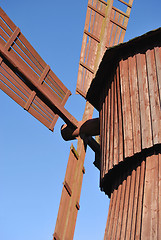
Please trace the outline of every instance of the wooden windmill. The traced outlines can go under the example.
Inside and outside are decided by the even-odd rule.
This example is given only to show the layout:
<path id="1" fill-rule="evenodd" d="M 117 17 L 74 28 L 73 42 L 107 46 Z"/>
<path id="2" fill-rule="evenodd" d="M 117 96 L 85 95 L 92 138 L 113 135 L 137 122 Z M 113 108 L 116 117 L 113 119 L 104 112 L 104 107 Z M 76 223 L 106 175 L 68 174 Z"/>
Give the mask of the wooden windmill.
<path id="1" fill-rule="evenodd" d="M 42 59 L 23 35 L 20 30 L 1 9 L 1 26 L 2 28 L 0 42 L 0 70 L 1 78 L 0 87 L 5 92 L 26 110 L 52 131 L 59 115 L 64 120 L 67 125 L 62 130 L 62 134 L 66 140 L 78 137 L 78 145 L 76 150 L 72 145 L 71 148 L 64 184 L 57 221 L 54 234 L 54 239 L 73 239 L 76 220 L 79 207 L 79 202 L 84 169 L 84 162 L 87 144 L 96 152 L 95 165 L 100 168 L 99 155 L 100 157 L 99 144 L 90 136 L 99 134 L 99 123 L 98 119 L 91 121 L 93 113 L 93 106 L 87 102 L 81 124 L 63 107 L 71 93 L 60 81 L 47 64 Z M 89 0 L 88 5 L 81 53 L 78 74 L 78 78 L 76 92 L 80 94 L 85 98 L 90 85 L 94 77 L 106 49 L 119 43 L 123 42 L 132 5 L 133 0 L 126 2 L 121 0 L 117 1 Z M 121 6 L 126 6 L 126 11 L 123 11 Z"/>

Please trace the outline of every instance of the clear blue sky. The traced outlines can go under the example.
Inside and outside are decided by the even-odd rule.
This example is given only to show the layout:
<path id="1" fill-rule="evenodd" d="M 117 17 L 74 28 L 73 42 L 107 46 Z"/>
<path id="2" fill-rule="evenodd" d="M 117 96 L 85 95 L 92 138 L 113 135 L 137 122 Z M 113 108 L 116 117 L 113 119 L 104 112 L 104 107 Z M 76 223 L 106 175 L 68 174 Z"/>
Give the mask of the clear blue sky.
<path id="1" fill-rule="evenodd" d="M 60 135 L 60 128 L 63 122 L 60 118 L 57 122 L 54 133 L 50 131 L 20 107 L 1 91 L 0 94 L 0 109 L 1 113 L 0 124 L 0 227 L 0 240 L 51 240 L 54 231 L 60 199 L 62 188 L 71 142 L 64 142 Z M 87 0 L 78 1 L 74 0 L 62 0 L 58 1 L 54 0 L 29 0 L 25 1 L 19 0 L 1 0 L 1 6 L 22 32 L 42 57 L 73 94 L 67 103 L 66 108 L 79 120 L 81 120 L 85 104 L 84 100 L 80 95 L 75 95 L 75 91 L 78 67 L 87 5 Z M 85 164 L 86 173 L 84 177 L 79 211 L 74 240 L 99 240 L 103 239 L 108 210 L 109 201 L 107 197 L 99 188 L 99 172 L 93 165 L 94 157 L 94 153 L 88 148 Z M 133 8 L 131 14 L 125 38 L 125 41 L 140 35 L 150 30 L 155 29 L 161 26 L 161 0 L 155 0 L 151 1 L 143 0 L 134 0 Z M 75 146 L 77 142 L 73 142 Z"/>

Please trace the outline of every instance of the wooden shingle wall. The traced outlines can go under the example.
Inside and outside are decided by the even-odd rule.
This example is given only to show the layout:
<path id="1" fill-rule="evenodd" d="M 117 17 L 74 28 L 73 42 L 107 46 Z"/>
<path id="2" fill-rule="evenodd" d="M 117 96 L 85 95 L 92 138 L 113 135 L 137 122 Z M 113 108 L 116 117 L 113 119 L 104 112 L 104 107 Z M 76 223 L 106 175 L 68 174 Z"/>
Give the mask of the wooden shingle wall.
<path id="1" fill-rule="evenodd" d="M 145 51 L 139 52 L 130 56 L 120 59 L 116 65 L 105 83 L 105 85 L 101 92 L 101 106 L 100 113 L 101 135 L 101 179 L 115 166 L 126 159 L 132 157 L 134 155 L 161 143 L 161 47 L 156 46 Z"/>

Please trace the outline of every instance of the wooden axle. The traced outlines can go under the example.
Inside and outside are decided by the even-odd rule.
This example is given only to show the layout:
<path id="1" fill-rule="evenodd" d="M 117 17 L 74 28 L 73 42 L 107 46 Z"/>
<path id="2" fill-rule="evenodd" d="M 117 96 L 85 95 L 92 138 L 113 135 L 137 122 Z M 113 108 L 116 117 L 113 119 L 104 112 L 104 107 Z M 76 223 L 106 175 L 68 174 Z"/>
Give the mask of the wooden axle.
<path id="1" fill-rule="evenodd" d="M 95 136 L 100 134 L 100 122 L 99 118 L 94 118 L 96 119 L 90 119 L 84 122 L 80 121 L 78 124 L 78 127 L 75 129 L 72 128 L 66 124 L 64 124 L 61 128 L 61 134 L 63 138 L 65 141 L 72 140 L 76 139 L 79 135 L 82 138 L 90 136 Z"/>

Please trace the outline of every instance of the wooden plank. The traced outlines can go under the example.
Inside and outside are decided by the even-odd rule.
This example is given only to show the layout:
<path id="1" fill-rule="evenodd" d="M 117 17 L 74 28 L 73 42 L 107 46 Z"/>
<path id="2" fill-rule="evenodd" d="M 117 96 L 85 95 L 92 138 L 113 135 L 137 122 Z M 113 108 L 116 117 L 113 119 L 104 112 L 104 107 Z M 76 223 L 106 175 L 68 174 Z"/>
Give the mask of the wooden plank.
<path id="1" fill-rule="evenodd" d="M 15 42 L 20 49 L 26 56 L 35 66 L 40 72 L 41 74 L 43 71 L 44 67 L 41 65 L 33 54 L 31 50 L 31 53 L 28 48 L 24 45 L 20 39 L 24 37 L 21 37 L 23 36 L 21 32 L 21 35 L 20 34 L 19 38 L 16 39 Z M 45 62 L 44 65 L 45 67 Z"/>
<path id="2" fill-rule="evenodd" d="M 11 29 L 13 31 L 15 31 L 16 27 L 16 26 L 7 15 L 0 6 L 0 15 L 2 18 L 7 24 Z"/>
<path id="3" fill-rule="evenodd" d="M 140 182 L 140 175 L 141 169 L 140 165 L 138 165 L 135 171 L 136 171 L 135 186 L 134 200 L 133 205 L 133 214 L 132 218 L 131 233 L 131 240 L 135 240 L 136 239 L 135 237 L 136 231 L 137 215 L 138 199 L 139 194 Z"/>
<path id="4" fill-rule="evenodd" d="M 90 4 L 88 4 L 88 7 L 103 17 L 105 17 L 105 14 L 97 9 L 97 8 L 94 7 Z"/>
<path id="5" fill-rule="evenodd" d="M 66 87 L 60 80 L 52 70 L 49 72 L 49 73 L 48 77 L 52 84 L 55 85 L 55 86 L 58 90 L 59 91 L 61 96 L 64 96 L 65 94 L 68 90 Z"/>
<path id="6" fill-rule="evenodd" d="M 157 236 L 157 228 L 158 208 L 157 204 L 158 196 L 158 157 L 157 155 L 153 155 L 146 158 L 146 166 L 145 183 L 144 192 L 143 209 L 142 226 L 141 239 L 158 239 Z"/>
<path id="7" fill-rule="evenodd" d="M 113 224 L 113 230 L 111 235 L 111 239 L 116 239 L 117 228 L 117 224 L 120 212 L 120 204 L 122 195 L 121 194 L 121 186 L 122 188 L 121 183 L 120 185 L 122 179 L 120 178 L 122 177 L 120 173 L 120 176 L 118 176 L 118 182 L 117 195 L 116 200 L 117 198 L 116 203 L 115 210 L 115 214 Z"/>
<path id="8" fill-rule="evenodd" d="M 16 102 L 21 106 L 24 107 L 25 101 L 23 100 L 19 97 L 9 88 L 1 81 L 0 82 L 0 89 L 2 90 Z"/>
<path id="9" fill-rule="evenodd" d="M 160 109 L 161 107 L 161 47 L 157 47 L 155 48 L 154 49 L 155 54 L 156 68 L 157 72 L 158 86 L 159 91 L 160 105 Z"/>
<path id="10" fill-rule="evenodd" d="M 104 171 L 102 172 L 102 176 L 103 178 L 105 173 L 106 167 L 106 161 L 107 163 L 106 156 L 106 137 L 107 131 L 106 126 L 107 120 L 104 119 L 107 119 L 106 109 L 107 105 L 107 95 L 105 98 L 105 89 L 103 89 L 102 92 L 101 100 L 102 104 L 101 111 L 102 109 L 102 125 L 101 142 L 102 147 L 101 150 L 101 159 L 102 157 L 101 166 L 101 171 Z M 106 89 L 108 88 L 106 87 L 105 87 Z"/>
<path id="11" fill-rule="evenodd" d="M 110 136 L 109 143 L 110 141 L 109 152 L 109 169 L 112 169 L 113 167 L 113 161 L 114 155 L 113 157 L 114 149 L 114 87 L 113 74 L 111 77 L 111 99 L 110 103 L 111 101 L 110 109 L 111 107 L 110 118 Z"/>
<path id="12" fill-rule="evenodd" d="M 3 40 L 5 44 L 2 44 L 5 45 L 9 38 L 8 35 L 1 29 L 1 35 L 0 38 L 3 38 Z M 6 40 L 4 41 L 4 40 Z M 6 41 L 6 42 L 5 42 Z"/>
<path id="13" fill-rule="evenodd" d="M 21 99 L 25 102 L 27 101 L 27 97 L 14 85 L 14 83 L 7 79 L 10 77 L 8 74 L 4 75 L 5 74 L 4 70 L 0 68 L 1 77 L 1 81 L 6 85 L 7 85 L 7 86 L 10 90 L 11 91 L 12 91 L 14 95 L 15 95 L 20 99 Z"/>
<path id="14" fill-rule="evenodd" d="M 1 65 L 2 67 L 2 69 L 0 70 L 3 75 L 6 76 L 9 81 L 24 95 L 28 98 L 30 96 L 31 92 L 31 90 L 21 81 L 20 80 L 18 76 L 3 62 Z"/>
<path id="15" fill-rule="evenodd" d="M 124 139 L 125 158 L 133 155 L 133 131 L 132 126 L 131 109 L 131 105 L 129 87 L 129 80 L 128 65 L 128 61 L 127 59 L 125 60 L 121 60 L 120 63 L 120 74 L 121 92 L 122 102 L 123 120 Z"/>
<path id="16" fill-rule="evenodd" d="M 127 177 L 126 178 L 125 197 L 123 209 L 123 213 L 122 226 L 120 235 L 120 239 L 125 239 L 126 237 L 126 231 L 127 221 L 130 219 L 127 219 L 128 215 L 129 207 L 129 199 L 130 195 L 131 181 L 131 176 L 129 170 L 125 170 L 126 172 Z"/>
<path id="17" fill-rule="evenodd" d="M 116 34 L 118 27 L 117 25 L 113 25 L 111 35 L 110 42 L 110 46 L 113 46 L 115 41 Z M 115 21 L 119 21 L 119 13 L 114 11 L 112 8 L 113 14 Z"/>
<path id="18" fill-rule="evenodd" d="M 113 201 L 114 197 L 114 193 L 111 193 L 110 203 L 108 213 L 108 218 L 107 219 L 105 231 L 104 240 L 106 240 L 108 237 L 109 226 L 111 221 L 112 215 Z"/>
<path id="19" fill-rule="evenodd" d="M 159 153 L 158 156 L 158 199 L 159 197 L 158 202 L 158 239 L 160 239 L 161 237 L 161 153 Z"/>
<path id="20" fill-rule="evenodd" d="M 120 43 L 120 38 L 122 30 L 123 32 L 122 28 L 117 27 L 116 35 L 115 38 L 114 45 L 116 45 Z M 124 17 L 122 14 L 119 16 L 119 20 L 118 20 L 121 25 L 123 24 Z"/>
<path id="21" fill-rule="evenodd" d="M 129 0 L 129 2 L 127 6 L 128 6 L 126 12 L 126 14 L 130 16 L 132 4 L 133 4 L 133 0 Z M 123 42 L 126 30 L 125 32 L 124 28 L 121 33 L 120 40 L 119 42 L 121 42 L 119 43 Z M 127 28 L 128 22 L 129 19 L 127 18 L 124 19 L 124 24 L 123 24 L 125 28 Z M 124 3 L 123 1 L 122 3 Z"/>
<path id="22" fill-rule="evenodd" d="M 11 47 L 15 40 L 18 36 L 20 34 L 20 30 L 17 26 L 15 30 L 13 33 L 10 37 L 5 46 L 5 47 L 8 51 L 10 47 Z"/>
<path id="23" fill-rule="evenodd" d="M 107 130 L 106 129 L 107 134 L 106 149 L 106 174 L 109 170 L 110 164 L 109 160 L 110 158 L 109 159 L 110 154 L 109 156 L 110 146 L 110 134 L 111 136 L 110 131 L 111 133 L 110 118 L 112 109 L 110 108 L 111 104 L 111 89 L 110 85 L 111 83 L 109 79 L 108 86 L 108 90 L 109 88 L 108 93 L 107 108 L 106 112 L 107 111 L 106 115 L 107 113 L 107 121 L 106 125 L 107 124 L 106 128 Z"/>
<path id="24" fill-rule="evenodd" d="M 118 110 L 117 95 L 117 81 L 116 74 L 115 72 L 114 79 L 114 97 L 115 95 L 114 100 L 114 165 L 117 165 L 119 162 L 119 147 L 118 149 L 119 145 L 119 130 L 118 115 Z"/>
<path id="25" fill-rule="evenodd" d="M 112 238 L 112 234 L 115 223 L 114 221 L 115 219 L 116 210 L 117 196 L 117 191 L 116 184 L 113 185 L 115 185 L 114 188 L 112 195 L 113 193 L 113 202 L 111 212 L 111 216 L 109 224 L 108 229 L 107 239 L 112 239 L 111 236 Z"/>
<path id="26" fill-rule="evenodd" d="M 19 39 L 30 53 L 31 53 L 39 64 L 44 68 L 45 68 L 46 64 L 45 62 L 40 56 L 37 52 L 28 41 L 24 36 L 22 33 L 21 33 L 19 37 Z"/>
<path id="27" fill-rule="evenodd" d="M 124 16 L 128 18 L 129 18 L 129 15 L 117 8 L 113 6 L 112 9 Z"/>
<path id="28" fill-rule="evenodd" d="M 126 173 L 123 173 L 122 176 L 122 180 L 123 178 L 121 185 L 122 185 L 121 190 L 121 194 L 120 207 L 118 220 L 117 225 L 116 239 L 120 239 L 121 230 L 122 228 L 123 214 L 124 210 L 124 206 L 126 191 Z"/>
<path id="29" fill-rule="evenodd" d="M 118 129 L 119 133 L 118 144 L 118 148 L 119 162 L 123 161 L 124 157 L 123 139 L 123 127 L 122 110 L 121 93 L 120 79 L 119 66 L 117 66 L 116 75 L 117 92 L 117 98 L 118 114 Z"/>
<path id="30" fill-rule="evenodd" d="M 126 27 L 125 26 L 121 24 L 117 21 L 113 19 L 110 19 L 111 22 L 121 28 L 126 31 Z"/>
<path id="31" fill-rule="evenodd" d="M 15 56 L 17 55 L 17 59 L 19 59 L 19 61 L 24 62 L 25 65 L 27 62 L 27 66 L 30 70 L 28 71 L 36 73 L 35 75 L 39 77 L 40 77 L 42 73 L 37 66 L 30 60 L 31 59 L 27 57 L 26 54 L 22 53 L 24 52 L 20 50 L 22 49 L 19 49 L 19 48 L 15 43 L 12 47 L 12 49 L 16 50 L 14 52 L 14 56 Z M 13 50 L 11 50 L 12 51 L 13 53 Z"/>
<path id="32" fill-rule="evenodd" d="M 140 183 L 138 199 L 137 208 L 136 226 L 135 239 L 142 239 L 141 237 L 142 223 L 143 215 L 142 217 L 143 201 L 144 192 L 145 176 L 145 160 L 142 160 L 141 164 L 140 175 Z"/>
<path id="33" fill-rule="evenodd" d="M 138 80 L 139 91 L 140 107 L 141 125 L 141 133 L 142 145 L 142 149 L 148 148 L 152 146 L 153 145 L 152 138 L 151 118 L 150 106 L 149 97 L 148 81 L 147 76 L 147 72 L 145 55 L 140 53 L 136 55 L 137 68 Z"/>
<path id="34" fill-rule="evenodd" d="M 12 32 L 11 30 L 2 19 L 0 19 L 0 25 L 2 29 L 1 29 L 2 32 L 2 30 L 5 31 L 7 34 L 9 34 L 7 35 L 9 39 L 9 36 L 11 36 L 12 35 Z M 10 35 L 8 36 L 8 35 Z"/>
<path id="35" fill-rule="evenodd" d="M 150 99 L 151 117 L 152 126 L 153 138 L 153 142 L 154 144 L 158 144 L 161 143 L 161 116 L 160 101 L 159 96 L 158 85 L 156 69 L 155 61 L 154 50 L 151 50 L 151 49 L 146 52 L 147 71 L 148 77 L 149 93 Z"/>
<path id="36" fill-rule="evenodd" d="M 132 7 L 132 3 L 131 5 L 129 0 L 129 3 L 126 2 L 122 0 L 117 0 L 120 2 L 124 4 L 130 8 Z"/>
<path id="37" fill-rule="evenodd" d="M 132 117 L 133 135 L 134 149 L 134 153 L 142 152 L 141 151 L 141 137 L 140 114 L 139 94 L 138 87 L 138 83 L 136 65 L 136 60 L 134 56 L 128 58 L 129 66 L 129 82 L 131 101 L 131 109 Z"/>
<path id="38" fill-rule="evenodd" d="M 126 239 L 130 239 L 131 234 L 132 224 L 134 224 L 132 220 L 133 220 L 133 215 L 134 199 L 135 190 L 136 174 L 136 170 L 134 169 L 132 170 L 131 179 L 131 185 L 129 199 L 129 207 L 127 219 L 126 234 Z"/>

